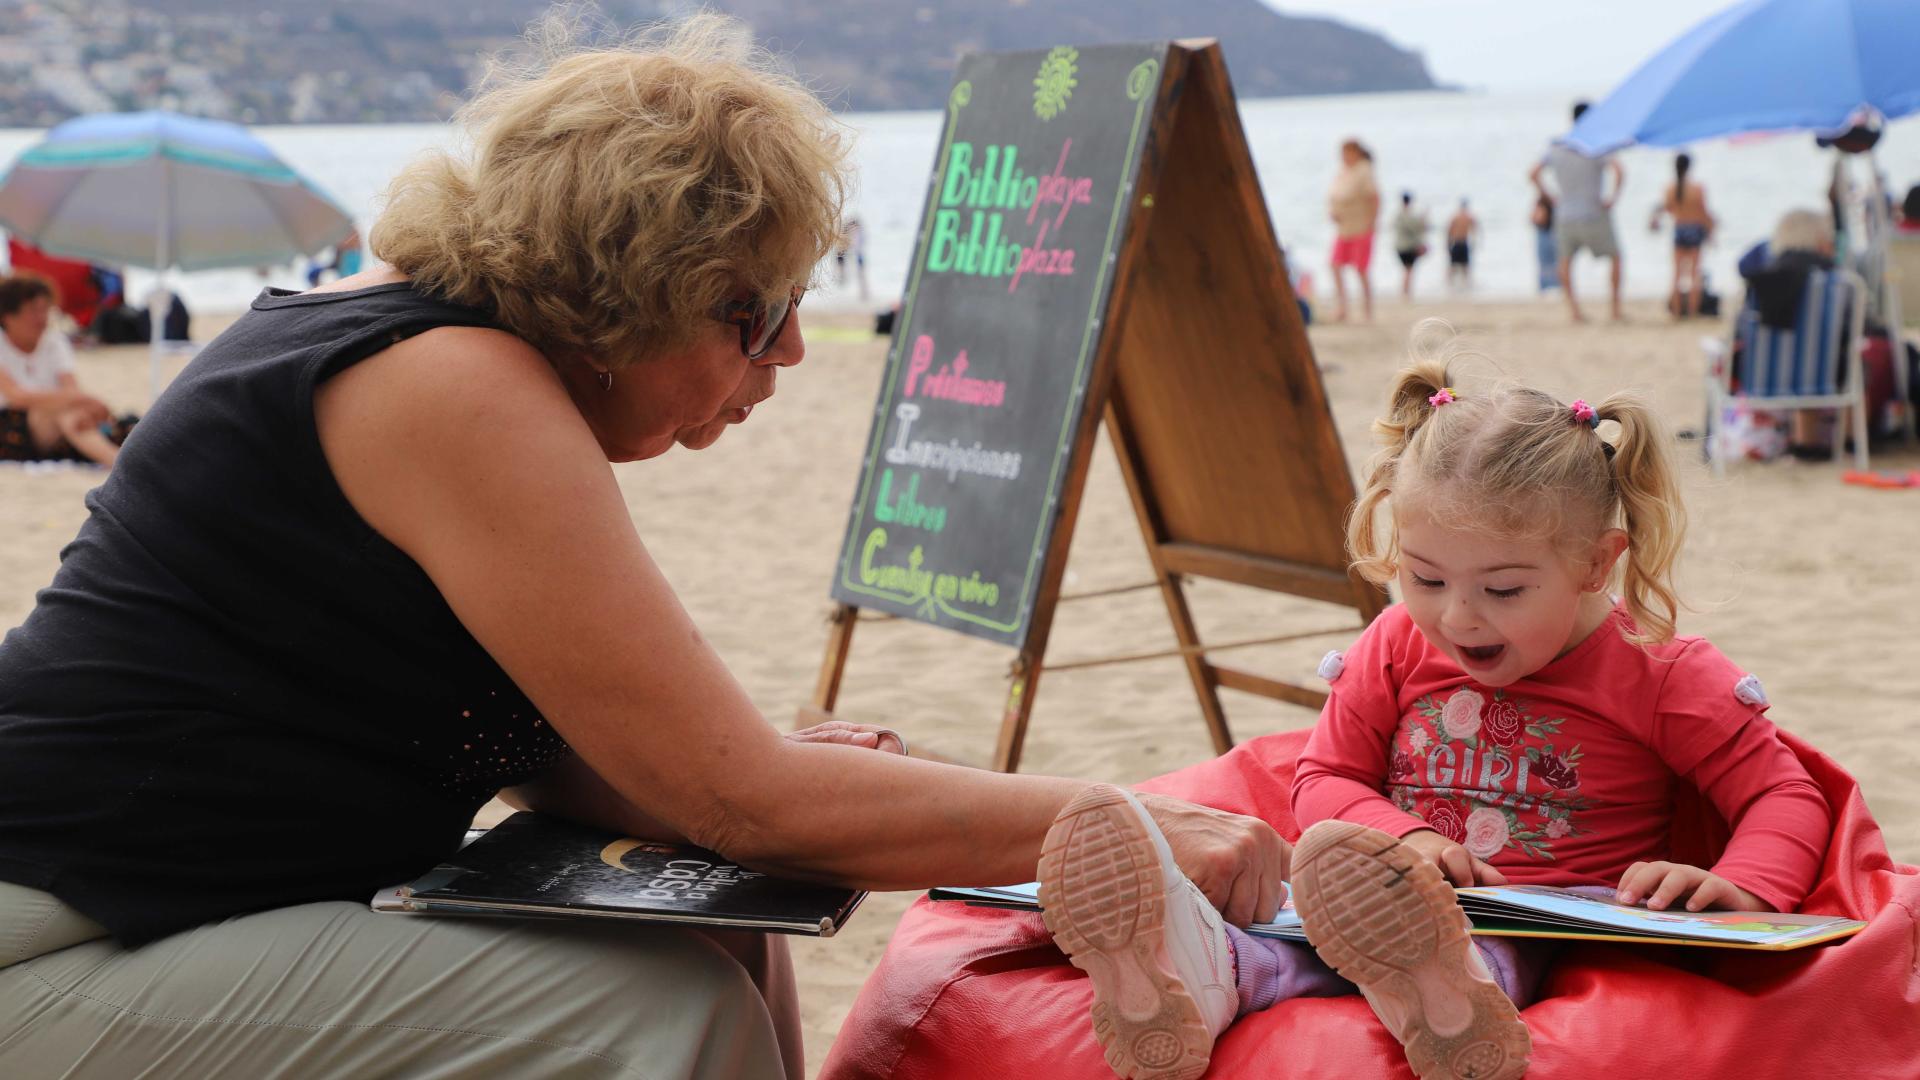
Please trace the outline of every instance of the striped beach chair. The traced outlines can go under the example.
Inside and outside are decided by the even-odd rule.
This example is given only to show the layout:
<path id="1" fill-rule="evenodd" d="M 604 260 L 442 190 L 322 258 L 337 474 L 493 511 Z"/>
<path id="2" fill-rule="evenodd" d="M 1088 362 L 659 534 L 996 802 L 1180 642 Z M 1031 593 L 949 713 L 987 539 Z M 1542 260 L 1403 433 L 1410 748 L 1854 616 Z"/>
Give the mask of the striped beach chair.
<path id="1" fill-rule="evenodd" d="M 1709 409 L 1708 446 L 1716 445 L 1712 436 L 1731 404 L 1769 410 L 1812 408 L 1851 409 L 1855 468 L 1867 470 L 1867 423 L 1861 353 L 1864 337 L 1865 284 L 1853 271 L 1817 271 L 1810 272 L 1794 327 L 1785 330 L 1764 325 L 1750 297 L 1734 320 L 1728 350 L 1715 350 L 1722 358 L 1711 366 L 1707 382 Z M 1834 461 L 1842 460 L 1847 423 L 1834 424 Z M 1711 455 L 1715 474 L 1724 473 L 1724 453 Z"/>

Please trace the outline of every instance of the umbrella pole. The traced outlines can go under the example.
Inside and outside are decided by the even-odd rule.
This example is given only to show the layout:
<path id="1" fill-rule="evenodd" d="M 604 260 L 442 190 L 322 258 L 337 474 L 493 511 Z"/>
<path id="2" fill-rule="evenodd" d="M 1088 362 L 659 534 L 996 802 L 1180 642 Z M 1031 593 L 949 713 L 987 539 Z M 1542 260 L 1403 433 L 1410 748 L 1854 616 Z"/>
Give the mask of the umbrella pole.
<path id="1" fill-rule="evenodd" d="M 149 303 L 150 341 L 149 376 L 149 408 L 161 393 L 161 372 L 165 317 L 170 308 L 170 300 L 165 277 L 169 263 L 169 235 L 171 223 L 171 166 L 163 157 L 160 161 L 161 177 L 156 243 L 156 286 Z"/>

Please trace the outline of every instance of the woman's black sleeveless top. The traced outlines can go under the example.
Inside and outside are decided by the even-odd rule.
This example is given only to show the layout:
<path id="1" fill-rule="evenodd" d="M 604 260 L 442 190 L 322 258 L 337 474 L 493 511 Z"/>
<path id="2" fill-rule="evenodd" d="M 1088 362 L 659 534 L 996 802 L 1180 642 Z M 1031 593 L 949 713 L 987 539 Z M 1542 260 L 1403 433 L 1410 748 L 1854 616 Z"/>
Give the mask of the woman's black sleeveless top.
<path id="1" fill-rule="evenodd" d="M 399 340 L 441 326 L 487 326 L 484 313 L 442 302 L 401 283 L 347 292 L 293 295 L 270 289 L 193 361 L 136 428 L 106 483 L 86 498 L 91 513 L 28 619 L 0 642 L 0 879 L 51 892 L 131 945 L 235 913 L 326 899 L 365 901 L 379 888 L 409 879 L 456 849 L 475 810 L 500 787 L 526 780 L 567 752 L 565 745 L 458 620 L 420 567 L 375 532 L 353 509 L 334 480 L 317 437 L 312 400 L 317 384 Z"/>

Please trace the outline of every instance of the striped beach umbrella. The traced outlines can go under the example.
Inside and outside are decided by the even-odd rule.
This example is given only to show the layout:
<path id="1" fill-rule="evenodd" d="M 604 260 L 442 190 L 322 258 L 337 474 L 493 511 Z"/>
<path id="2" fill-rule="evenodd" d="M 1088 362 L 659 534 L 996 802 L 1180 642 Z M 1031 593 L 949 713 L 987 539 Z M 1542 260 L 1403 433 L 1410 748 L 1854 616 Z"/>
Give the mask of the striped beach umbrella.
<path id="1" fill-rule="evenodd" d="M 0 183 L 0 225 L 49 253 L 113 265 L 142 267 L 158 271 L 164 286 L 166 272 L 273 265 L 340 243 L 354 230 L 350 217 L 240 125 L 158 111 L 84 116 L 59 124 L 18 159 Z M 164 290 L 153 304 L 151 390 L 158 394 L 163 314 L 168 304 Z"/>
<path id="2" fill-rule="evenodd" d="M 278 264 L 343 241 L 353 227 L 350 217 L 240 125 L 152 111 L 79 117 L 54 127 L 43 141 L 23 153 L 0 183 L 0 224 L 48 252 L 117 265 L 185 271 Z"/>

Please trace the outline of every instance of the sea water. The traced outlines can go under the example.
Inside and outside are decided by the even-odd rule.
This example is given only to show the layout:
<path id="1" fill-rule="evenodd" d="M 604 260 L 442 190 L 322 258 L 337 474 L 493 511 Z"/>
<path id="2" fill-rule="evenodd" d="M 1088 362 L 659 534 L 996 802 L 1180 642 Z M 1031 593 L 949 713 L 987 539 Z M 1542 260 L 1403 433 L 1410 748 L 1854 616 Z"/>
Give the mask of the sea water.
<path id="1" fill-rule="evenodd" d="M 1357 137 L 1372 150 L 1384 203 L 1372 274 L 1377 293 L 1398 291 L 1401 271 L 1391 249 L 1388 226 L 1402 190 L 1411 190 L 1435 227 L 1414 284 L 1422 297 L 1448 297 L 1443 224 L 1464 197 L 1481 224 L 1469 298 L 1511 298 L 1535 294 L 1537 277 L 1529 172 L 1554 137 L 1566 130 L 1573 93 L 1463 93 L 1427 92 L 1242 101 L 1240 110 L 1274 228 L 1297 275 L 1304 270 L 1321 299 L 1329 293 L 1327 258 L 1334 238 L 1325 200 L 1343 139 Z M 870 296 L 863 302 L 852 284 L 836 287 L 832 262 L 822 267 L 821 286 L 809 306 L 880 309 L 896 302 L 903 288 L 936 152 L 942 113 L 919 111 L 843 115 L 854 136 L 855 186 L 848 209 L 863 222 Z M 1768 234 L 1782 212 L 1793 207 L 1824 208 L 1835 155 L 1816 148 L 1810 134 L 1794 133 L 1704 141 L 1689 148 L 1695 159 L 1691 177 L 1702 184 L 1720 227 L 1706 250 L 1705 263 L 1717 291 L 1737 291 L 1733 264 L 1747 247 Z M 456 145 L 454 129 L 442 124 L 259 127 L 256 134 L 356 218 L 365 234 L 378 216 L 380 194 L 401 166 L 423 150 Z M 1635 148 L 1619 154 L 1627 179 L 1614 213 L 1629 296 L 1663 296 L 1671 280 L 1671 232 L 1650 232 L 1647 223 L 1673 176 L 1673 151 Z M 302 262 L 275 267 L 176 275 L 174 284 L 196 311 L 238 311 L 266 284 L 304 288 L 306 265 Z M 1896 201 L 1920 176 L 1920 119 L 1891 124 L 1876 153 Z M 1575 275 L 1582 296 L 1598 301 L 1605 290 L 1605 265 L 1584 257 Z M 0 161 L 8 162 L 41 137 L 36 130 L 0 130 Z M 136 271 L 131 284 L 138 296 L 152 279 Z"/>

